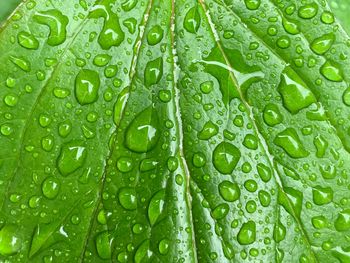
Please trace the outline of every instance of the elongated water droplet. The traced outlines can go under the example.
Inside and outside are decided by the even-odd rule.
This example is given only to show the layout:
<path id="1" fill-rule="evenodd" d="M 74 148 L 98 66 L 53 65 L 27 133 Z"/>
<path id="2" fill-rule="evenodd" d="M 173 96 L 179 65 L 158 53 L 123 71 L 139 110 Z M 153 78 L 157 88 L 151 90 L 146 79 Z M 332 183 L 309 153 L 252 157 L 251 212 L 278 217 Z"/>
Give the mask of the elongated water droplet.
<path id="1" fill-rule="evenodd" d="M 114 46 L 118 46 L 124 41 L 125 35 L 121 28 L 118 15 L 110 10 L 109 6 L 100 4 L 102 5 L 96 5 L 91 13 L 91 17 L 96 18 L 104 18 L 104 24 L 100 34 L 99 33 L 98 42 L 103 49 L 107 50 Z"/>
<path id="2" fill-rule="evenodd" d="M 148 87 L 152 85 L 157 84 L 160 80 L 163 74 L 163 59 L 160 57 L 156 59 L 147 63 L 144 74 L 145 84 Z"/>
<path id="3" fill-rule="evenodd" d="M 39 48 L 39 43 L 37 39 L 31 34 L 27 32 L 23 31 L 22 31 L 18 33 L 17 38 L 19 44 L 23 47 L 28 49 L 32 49 L 35 50 Z"/>
<path id="4" fill-rule="evenodd" d="M 165 202 L 165 190 L 160 190 L 153 196 L 149 204 L 148 211 L 148 217 L 151 224 L 152 225 L 154 225 L 157 221 L 163 209 Z"/>
<path id="5" fill-rule="evenodd" d="M 95 241 L 96 249 L 98 254 L 100 258 L 105 259 L 111 259 L 111 249 L 110 242 L 108 234 L 108 231 L 104 231 L 104 232 L 98 234 Z"/>
<path id="6" fill-rule="evenodd" d="M 69 20 L 68 18 L 59 11 L 55 9 L 51 9 L 53 10 L 50 10 L 39 12 L 34 15 L 34 20 L 39 23 L 42 24 L 46 25 L 49 27 L 50 31 L 47 43 L 52 46 L 56 46 L 62 44 L 66 39 L 66 28 L 68 24 Z"/>
<path id="7" fill-rule="evenodd" d="M 164 33 L 162 28 L 158 25 L 156 25 L 152 27 L 148 33 L 147 38 L 148 44 L 151 45 L 155 45 L 159 43 L 162 40 L 163 36 Z"/>
<path id="8" fill-rule="evenodd" d="M 186 15 L 184 21 L 184 27 L 188 32 L 192 33 L 196 33 L 198 31 L 201 21 L 201 17 L 198 8 L 195 6 L 190 9 L 189 10 Z"/>

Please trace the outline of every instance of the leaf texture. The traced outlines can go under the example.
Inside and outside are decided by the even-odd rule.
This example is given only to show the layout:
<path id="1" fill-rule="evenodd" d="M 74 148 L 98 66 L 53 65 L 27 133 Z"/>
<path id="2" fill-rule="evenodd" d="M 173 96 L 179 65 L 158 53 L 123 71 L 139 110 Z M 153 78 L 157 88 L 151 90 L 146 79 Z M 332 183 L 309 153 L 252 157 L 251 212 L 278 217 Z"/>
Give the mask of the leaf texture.
<path id="1" fill-rule="evenodd" d="M 301 262 L 350 262 L 350 209 L 349 202 L 350 142 L 349 37 L 336 19 L 326 1 L 254 0 L 129 0 L 123 1 L 107 0 L 53 1 L 29 0 L 23 2 L 0 30 L 0 262 Z"/>

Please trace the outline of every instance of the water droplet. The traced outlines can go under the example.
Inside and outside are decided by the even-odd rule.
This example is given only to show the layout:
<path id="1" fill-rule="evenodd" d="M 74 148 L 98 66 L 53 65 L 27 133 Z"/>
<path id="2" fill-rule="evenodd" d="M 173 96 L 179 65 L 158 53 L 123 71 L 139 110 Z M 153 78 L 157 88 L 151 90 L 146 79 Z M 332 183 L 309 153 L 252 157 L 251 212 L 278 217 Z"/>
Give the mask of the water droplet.
<path id="1" fill-rule="evenodd" d="M 150 258 L 152 257 L 153 253 L 150 249 L 150 242 L 149 240 L 145 240 L 138 248 L 136 251 L 134 258 L 134 262 L 137 263 L 147 262 L 151 262 Z"/>
<path id="2" fill-rule="evenodd" d="M 162 77 L 163 73 L 163 61 L 162 57 L 160 57 L 156 59 L 147 63 L 144 74 L 145 84 L 147 87 L 151 87 L 150 86 L 158 83 Z"/>
<path id="3" fill-rule="evenodd" d="M 103 67 L 107 65 L 110 62 L 111 58 L 112 57 L 107 54 L 100 54 L 96 56 L 95 57 L 93 61 L 94 65 L 98 66 L 99 67 Z"/>
<path id="4" fill-rule="evenodd" d="M 124 11 L 129 11 L 133 9 L 136 5 L 139 2 L 136 0 L 127 0 L 122 3 L 122 7 Z"/>
<path id="5" fill-rule="evenodd" d="M 204 154 L 200 152 L 193 154 L 192 162 L 195 167 L 199 168 L 203 167 L 206 163 L 206 158 Z"/>
<path id="6" fill-rule="evenodd" d="M 248 245 L 253 243 L 256 239 L 256 226 L 255 222 L 251 221 L 247 221 L 249 222 L 244 223 L 241 228 L 237 236 L 237 238 L 238 242 L 242 245 Z"/>
<path id="7" fill-rule="evenodd" d="M 60 186 L 59 180 L 51 176 L 44 180 L 42 184 L 42 189 L 41 187 L 44 196 L 49 199 L 54 199 L 58 195 Z"/>
<path id="8" fill-rule="evenodd" d="M 299 33 L 300 32 L 297 24 L 286 19 L 283 19 L 282 21 L 284 29 L 286 30 L 286 32 L 292 35 L 295 35 Z"/>
<path id="9" fill-rule="evenodd" d="M 319 135 L 320 136 L 316 136 L 314 140 L 314 144 L 317 150 L 316 155 L 319 159 L 320 158 L 324 157 L 326 150 L 328 146 L 328 142 L 321 136 Z"/>
<path id="10" fill-rule="evenodd" d="M 18 102 L 18 98 L 17 95 L 13 94 L 9 94 L 4 97 L 4 102 L 7 106 L 12 107 L 16 106 Z"/>
<path id="11" fill-rule="evenodd" d="M 258 197 L 260 202 L 263 207 L 267 207 L 269 206 L 271 201 L 271 197 L 269 193 L 263 190 L 260 190 L 258 194 Z"/>
<path id="12" fill-rule="evenodd" d="M 183 25 L 186 30 L 191 33 L 196 33 L 198 30 L 200 26 L 201 21 L 201 17 L 198 9 L 197 6 L 194 6 L 188 11 L 185 17 Z"/>
<path id="13" fill-rule="evenodd" d="M 135 117 L 135 118 L 130 124 L 126 132 L 125 141 L 126 147 L 132 151 L 140 153 L 144 153 L 149 151 L 153 149 L 157 144 L 160 136 L 158 120 L 158 116 L 156 112 L 153 107 L 148 107 L 143 111 Z"/>
<path id="14" fill-rule="evenodd" d="M 220 173 L 225 174 L 231 174 L 235 168 L 239 160 L 240 160 L 241 154 L 240 150 L 235 146 L 230 143 L 226 142 L 221 142 L 215 149 L 213 153 L 213 163 L 215 167 Z"/>
<path id="15" fill-rule="evenodd" d="M 240 191 L 239 187 L 237 183 L 233 183 L 229 181 L 224 181 L 219 184 L 219 192 L 221 196 L 224 200 L 229 202 L 233 202 L 239 199 L 241 194 Z"/>
<path id="16" fill-rule="evenodd" d="M 127 157 L 120 157 L 117 162 L 117 166 L 118 170 L 125 173 L 131 171 L 133 168 L 133 163 L 131 158 Z"/>
<path id="17" fill-rule="evenodd" d="M 298 11 L 299 18 L 300 17 L 306 19 L 310 19 L 317 15 L 318 9 L 318 5 L 315 3 L 311 3 L 300 7 Z"/>
<path id="18" fill-rule="evenodd" d="M 72 129 L 72 125 L 70 121 L 68 120 L 64 122 L 60 124 L 59 123 L 58 131 L 60 136 L 64 138 L 68 136 Z"/>
<path id="19" fill-rule="evenodd" d="M 7 136 L 11 135 L 13 132 L 13 128 L 8 124 L 4 124 L 0 126 L 0 131 L 2 135 Z"/>
<path id="20" fill-rule="evenodd" d="M 244 0 L 246 7 L 250 10 L 255 10 L 259 8 L 261 3 L 261 0 Z"/>
<path id="21" fill-rule="evenodd" d="M 53 10 L 50 10 L 39 12 L 34 15 L 34 20 L 38 23 L 45 25 L 47 25 L 50 29 L 50 31 L 47 43 L 52 46 L 56 46 L 62 44 L 66 39 L 66 28 L 68 24 L 69 20 L 68 17 L 64 16 L 61 12 L 55 9 L 51 9 Z"/>
<path id="22" fill-rule="evenodd" d="M 63 99 L 70 95 L 70 91 L 68 89 L 62 88 L 54 88 L 53 93 L 56 98 Z"/>
<path id="23" fill-rule="evenodd" d="M 100 34 L 99 33 L 98 42 L 102 48 L 102 49 L 107 50 L 114 46 L 118 46 L 124 41 L 125 35 L 121 28 L 118 15 L 110 10 L 109 6 L 101 4 L 102 5 L 96 5 L 91 13 L 91 17 L 96 18 L 104 18 L 104 24 Z"/>
<path id="24" fill-rule="evenodd" d="M 202 140 L 207 140 L 214 136 L 218 133 L 218 126 L 211 121 L 207 121 L 209 122 L 206 122 L 203 128 L 198 134 L 198 138 Z"/>
<path id="25" fill-rule="evenodd" d="M 325 64 L 321 67 L 320 71 L 323 76 L 330 81 L 339 82 L 343 81 L 343 75 L 341 71 L 338 66 L 335 65 L 335 63 L 330 63 L 332 62 L 328 61 L 324 63 Z"/>
<path id="26" fill-rule="evenodd" d="M 243 145 L 249 149 L 256 150 L 258 147 L 258 141 L 257 137 L 251 134 L 247 134 L 244 139 L 243 144 Z"/>
<path id="27" fill-rule="evenodd" d="M 25 48 L 30 49 L 31 49 L 35 50 L 39 48 L 39 43 L 37 39 L 31 34 L 27 32 L 23 31 L 22 31 L 18 33 L 17 38 L 19 45 L 20 45 Z"/>
<path id="28" fill-rule="evenodd" d="M 126 187 L 119 190 L 118 197 L 119 201 L 122 207 L 128 210 L 135 210 L 137 207 L 137 201 L 136 192 L 134 188 Z"/>
<path id="29" fill-rule="evenodd" d="M 330 34 L 324 34 L 324 35 L 320 37 L 315 39 L 311 44 L 310 46 L 311 48 L 316 54 L 321 55 L 327 52 L 331 47 L 335 40 L 335 35 L 332 33 L 328 33 Z"/>
<path id="30" fill-rule="evenodd" d="M 162 39 L 163 37 L 163 29 L 158 25 L 154 25 L 149 31 L 147 37 L 148 44 L 153 46 L 154 45 L 158 44 Z"/>
<path id="31" fill-rule="evenodd" d="M 326 187 L 324 188 L 320 186 L 316 186 L 313 190 L 312 192 L 313 194 L 313 200 L 316 205 L 324 205 L 329 203 L 332 202 L 333 198 L 333 191 L 330 187 Z"/>
<path id="32" fill-rule="evenodd" d="M 95 243 L 97 252 L 100 258 L 105 259 L 111 259 L 111 249 L 109 237 L 107 231 L 105 231 L 103 232 L 98 234 L 96 237 Z"/>
<path id="33" fill-rule="evenodd" d="M 280 221 L 279 219 L 275 225 L 273 233 L 273 237 L 276 242 L 278 243 L 285 239 L 286 232 L 286 228 L 285 227 Z"/>
<path id="34" fill-rule="evenodd" d="M 90 104 L 91 103 L 95 102 L 98 98 L 98 92 L 100 85 L 100 79 L 98 73 L 94 71 L 86 69 L 82 69 L 78 74 L 75 80 L 75 95 L 78 102 L 82 105 Z"/>
<path id="35" fill-rule="evenodd" d="M 148 217 L 151 225 L 154 225 L 157 221 L 163 209 L 165 202 L 165 189 L 158 191 L 152 198 L 149 204 L 148 211 Z"/>
<path id="36" fill-rule="evenodd" d="M 263 117 L 266 124 L 273 127 L 274 126 L 281 123 L 283 121 L 283 117 L 277 105 L 269 103 L 265 106 L 263 114 Z"/>
<path id="37" fill-rule="evenodd" d="M 283 104 L 287 110 L 294 114 L 298 113 L 301 110 L 316 102 L 316 99 L 312 92 L 308 89 L 306 84 L 303 81 L 297 74 L 296 72 L 289 67 L 288 67 L 283 71 L 281 81 L 279 85 L 278 90 L 282 96 L 283 100 Z"/>
<path id="38" fill-rule="evenodd" d="M 54 145 L 54 137 L 50 135 L 48 136 L 47 136 L 43 138 L 42 137 L 41 144 L 43 149 L 48 152 L 52 150 Z"/>
<path id="39" fill-rule="evenodd" d="M 321 21 L 326 24 L 330 24 L 334 23 L 334 16 L 331 12 L 327 11 L 324 11 L 321 16 Z"/>
<path id="40" fill-rule="evenodd" d="M 123 21 L 123 25 L 128 29 L 129 33 L 134 34 L 136 30 L 137 24 L 137 20 L 135 18 L 131 17 L 132 18 L 129 18 Z"/>
<path id="41" fill-rule="evenodd" d="M 305 150 L 305 149 L 296 131 L 292 128 L 288 128 L 278 134 L 274 140 L 274 143 L 278 146 L 282 147 L 290 157 L 295 158 L 303 158 L 309 155 L 309 152 Z"/>
<path id="42" fill-rule="evenodd" d="M 25 59 L 22 57 L 20 57 L 10 56 L 10 59 L 12 63 L 13 63 L 21 69 L 26 72 L 29 72 L 31 70 L 31 66 L 30 62 Z"/>
<path id="43" fill-rule="evenodd" d="M 337 218 L 334 223 L 334 225 L 337 231 L 348 231 L 350 228 L 350 209 L 347 209 L 343 210 L 339 213 Z"/>
<path id="44" fill-rule="evenodd" d="M 165 255 L 169 252 L 170 245 L 170 241 L 169 240 L 165 238 L 166 239 L 162 239 L 159 243 L 158 247 L 160 254 Z"/>
<path id="45" fill-rule="evenodd" d="M 72 173 L 81 167 L 82 167 L 85 161 L 87 153 L 86 152 L 86 148 L 79 142 L 72 141 L 70 143 L 63 145 L 59 156 L 57 162 L 58 168 L 60 172 L 63 176 L 66 176 Z"/>
<path id="46" fill-rule="evenodd" d="M 22 245 L 22 241 L 18 234 L 19 234 L 19 228 L 14 225 L 6 225 L 1 228 L 0 233 L 0 254 L 4 256 L 7 256 L 12 255 L 16 253 L 21 249 Z"/>
<path id="47" fill-rule="evenodd" d="M 160 90 L 159 93 L 158 98 L 159 96 L 159 98 L 162 102 L 166 103 L 170 101 L 172 96 L 171 97 L 171 92 L 168 90 Z"/>
<path id="48" fill-rule="evenodd" d="M 312 218 L 312 222 L 313 226 L 317 229 L 321 229 L 326 227 L 327 225 L 327 219 L 323 216 L 317 216 Z"/>
<path id="49" fill-rule="evenodd" d="M 140 171 L 143 172 L 149 171 L 155 169 L 157 167 L 158 163 L 159 162 L 155 159 L 150 158 L 146 159 L 145 159 L 141 161 L 140 166 Z"/>
<path id="50" fill-rule="evenodd" d="M 217 220 L 222 219 L 227 215 L 229 211 L 229 207 L 228 204 L 224 203 L 221 204 L 214 208 L 214 210 L 212 212 L 212 217 Z"/>
<path id="51" fill-rule="evenodd" d="M 346 89 L 343 94 L 343 101 L 345 105 L 350 106 L 350 87 Z"/>

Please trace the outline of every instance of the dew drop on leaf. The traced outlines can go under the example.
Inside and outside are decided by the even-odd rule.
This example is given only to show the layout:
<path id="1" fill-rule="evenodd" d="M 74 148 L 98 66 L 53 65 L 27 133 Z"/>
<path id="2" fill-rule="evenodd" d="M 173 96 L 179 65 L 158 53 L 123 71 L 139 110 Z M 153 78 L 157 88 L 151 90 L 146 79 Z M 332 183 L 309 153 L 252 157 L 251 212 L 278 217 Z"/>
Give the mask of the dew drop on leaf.
<path id="1" fill-rule="evenodd" d="M 90 104 L 94 102 L 98 99 L 98 92 L 100 85 L 100 79 L 98 73 L 95 71 L 90 70 L 86 69 L 82 69 L 78 74 L 75 81 L 75 95 L 78 102 L 82 105 Z"/>
<path id="2" fill-rule="evenodd" d="M 232 173 L 241 157 L 241 153 L 239 149 L 237 147 L 230 143 L 226 142 L 221 142 L 215 149 L 213 153 L 213 163 L 215 167 L 220 173 L 225 174 L 230 174 Z"/>
<path id="3" fill-rule="evenodd" d="M 41 188 L 44 196 L 49 199 L 54 199 L 58 195 L 60 187 L 60 185 L 59 181 L 55 178 L 51 176 L 50 176 L 43 181 L 42 186 Z"/>
<path id="4" fill-rule="evenodd" d="M 157 145 L 160 135 L 158 119 L 158 115 L 152 106 L 147 108 L 136 116 L 134 120 L 130 124 L 127 129 L 126 133 L 125 142 L 126 147 L 132 151 L 140 153 L 144 153 L 149 151 L 153 149 Z"/>
<path id="5" fill-rule="evenodd" d="M 136 193 L 134 188 L 127 187 L 123 187 L 125 188 L 120 189 L 118 195 L 118 199 L 122 207 L 128 210 L 135 210 L 137 207 L 137 200 Z"/>
<path id="6" fill-rule="evenodd" d="M 14 225 L 6 224 L 8 225 L 3 226 L 0 231 L 0 254 L 4 256 L 7 256 L 12 255 L 16 253 L 21 249 L 22 245 L 22 240 L 19 235 L 18 229 L 19 228 Z"/>
<path id="7" fill-rule="evenodd" d="M 85 161 L 87 153 L 85 147 L 79 142 L 77 142 L 73 141 L 69 143 L 62 146 L 60 154 L 57 161 L 57 165 L 60 172 L 63 176 L 66 176 L 72 173 L 81 167 L 82 167 Z"/>

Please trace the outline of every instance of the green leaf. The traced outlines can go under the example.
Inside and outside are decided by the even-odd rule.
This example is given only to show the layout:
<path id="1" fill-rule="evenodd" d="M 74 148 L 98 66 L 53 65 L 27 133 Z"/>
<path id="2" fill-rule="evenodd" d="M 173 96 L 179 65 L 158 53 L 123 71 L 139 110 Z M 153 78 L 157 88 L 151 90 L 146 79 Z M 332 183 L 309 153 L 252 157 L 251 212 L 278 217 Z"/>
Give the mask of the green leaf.
<path id="1" fill-rule="evenodd" d="M 323 262 L 350 262 L 350 201 L 349 186 L 350 164 L 350 76 L 350 58 L 349 37 L 324 0 L 206 0 L 148 1 L 84 0 L 38 1 L 26 0 L 0 28 L 0 262 Z"/>
<path id="2" fill-rule="evenodd" d="M 9 0 L 5 1 L 1 1 L 0 6 L 0 24 L 7 18 L 16 7 L 21 1 L 19 0 Z"/>

